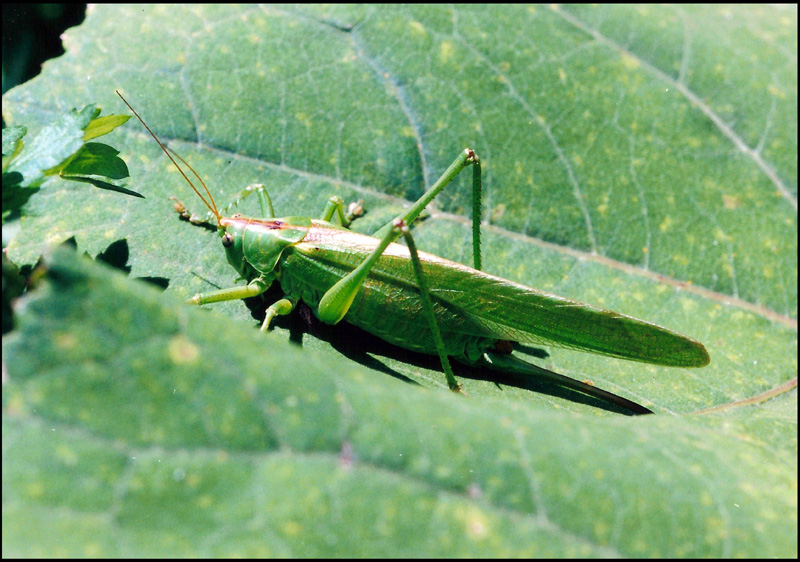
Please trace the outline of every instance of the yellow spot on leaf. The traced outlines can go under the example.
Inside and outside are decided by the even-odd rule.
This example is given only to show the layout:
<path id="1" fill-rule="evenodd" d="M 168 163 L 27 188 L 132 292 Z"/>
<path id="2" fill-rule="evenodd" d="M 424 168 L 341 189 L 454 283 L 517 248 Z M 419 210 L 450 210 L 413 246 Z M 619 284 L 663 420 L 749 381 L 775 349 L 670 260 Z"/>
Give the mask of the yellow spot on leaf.
<path id="1" fill-rule="evenodd" d="M 188 473 L 185 477 L 185 483 L 188 487 L 193 488 L 197 486 L 201 483 L 201 477 L 196 473 Z"/>
<path id="2" fill-rule="evenodd" d="M 680 254 L 676 255 L 673 255 L 672 258 L 673 261 L 678 264 L 684 266 L 688 265 L 689 261 L 689 259 L 686 255 Z"/>
<path id="3" fill-rule="evenodd" d="M 658 228 L 663 232 L 667 232 L 671 230 L 673 221 L 671 217 L 667 216 L 661 223 Z"/>
<path id="4" fill-rule="evenodd" d="M 768 88 L 768 90 L 769 94 L 780 99 L 786 99 L 786 95 L 784 91 L 780 89 L 776 86 L 771 84 Z"/>
<path id="5" fill-rule="evenodd" d="M 681 298 L 679 302 L 681 307 L 681 310 L 685 313 L 689 313 L 693 312 L 698 308 L 698 304 L 695 300 L 688 298 Z"/>
<path id="6" fill-rule="evenodd" d="M 780 249 L 780 244 L 778 240 L 770 237 L 765 237 L 761 242 L 763 246 L 770 251 L 774 253 L 778 253 Z"/>
<path id="7" fill-rule="evenodd" d="M 496 222 L 500 220 L 505 213 L 507 206 L 502 203 L 495 206 L 491 212 L 490 217 L 491 222 Z"/>
<path id="8" fill-rule="evenodd" d="M 440 44 L 439 51 L 439 58 L 440 62 L 445 63 L 449 61 L 452 57 L 455 52 L 455 48 L 454 44 L 450 41 L 444 41 Z"/>
<path id="9" fill-rule="evenodd" d="M 70 466 L 76 465 L 78 461 L 78 457 L 74 450 L 67 446 L 62 444 L 57 447 L 55 452 L 56 458 L 60 461 L 65 465 Z"/>
<path id="10" fill-rule="evenodd" d="M 623 54 L 622 58 L 622 62 L 625 67 L 630 70 L 634 70 L 638 69 L 640 65 L 640 61 L 636 58 L 632 56 L 627 54 Z"/>
<path id="11" fill-rule="evenodd" d="M 728 210 L 734 210 L 738 208 L 741 204 L 741 199 L 739 195 L 731 195 L 723 194 L 722 196 L 724 208 Z"/>
<path id="12" fill-rule="evenodd" d="M 23 411 L 25 405 L 25 401 L 22 395 L 14 393 L 8 400 L 7 410 L 12 413 L 17 414 Z"/>
<path id="13" fill-rule="evenodd" d="M 200 352 L 198 347 L 182 334 L 174 337 L 169 341 L 168 348 L 169 359 L 176 365 L 192 364 L 198 359 Z"/>
<path id="14" fill-rule="evenodd" d="M 730 242 L 732 241 L 732 237 L 728 235 L 722 230 L 718 228 L 714 230 L 714 238 L 720 242 Z"/>
<path id="15" fill-rule="evenodd" d="M 285 534 L 291 536 L 295 536 L 299 535 L 302 531 L 302 525 L 295 521 L 287 521 L 282 525 L 282 529 Z"/>
<path id="16" fill-rule="evenodd" d="M 559 80 L 564 84 L 566 83 L 567 75 L 563 68 L 559 68 L 558 70 Z"/>
<path id="17" fill-rule="evenodd" d="M 26 491 L 28 496 L 34 498 L 38 498 L 42 497 L 45 493 L 45 487 L 42 482 L 37 480 L 38 481 L 30 482 L 26 487 Z"/>
<path id="18" fill-rule="evenodd" d="M 597 519 L 597 520 L 594 524 L 594 531 L 595 537 L 599 537 L 603 538 L 608 536 L 610 531 L 610 527 L 608 523 L 607 523 L 601 519 Z"/>
<path id="19" fill-rule="evenodd" d="M 55 344 L 59 349 L 63 350 L 67 350 L 74 349 L 78 342 L 77 338 L 73 334 L 67 333 L 63 333 L 55 335 Z"/>
<path id="20" fill-rule="evenodd" d="M 465 520 L 465 530 L 467 536 L 475 540 L 479 540 L 485 538 L 489 531 L 489 521 L 485 514 L 480 510 L 476 508 L 472 508 L 467 512 Z"/>
<path id="21" fill-rule="evenodd" d="M 410 21 L 408 25 L 412 34 L 414 34 L 423 37 L 427 36 L 427 33 L 424 27 L 420 22 L 416 21 Z"/>

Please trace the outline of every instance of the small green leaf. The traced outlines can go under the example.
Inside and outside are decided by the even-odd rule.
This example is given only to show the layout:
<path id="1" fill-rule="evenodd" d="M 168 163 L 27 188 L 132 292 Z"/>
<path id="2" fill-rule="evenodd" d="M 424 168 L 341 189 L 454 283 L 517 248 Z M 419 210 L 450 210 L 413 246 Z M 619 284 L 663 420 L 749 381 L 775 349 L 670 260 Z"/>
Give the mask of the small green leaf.
<path id="1" fill-rule="evenodd" d="M 124 162 L 116 157 L 120 151 L 101 143 L 86 143 L 61 170 L 61 175 L 82 175 L 93 174 L 105 176 L 112 179 L 120 179 L 128 177 L 128 169 Z"/>
<path id="2" fill-rule="evenodd" d="M 143 198 L 142 194 L 126 189 L 117 183 L 112 183 L 113 180 L 120 180 L 129 177 L 127 165 L 118 157 L 119 151 L 107 145 L 100 143 L 86 143 L 66 164 L 60 168 L 59 174 L 63 179 L 90 183 L 100 188 L 118 192 L 137 197 Z"/>
<path id="3" fill-rule="evenodd" d="M 56 167 L 76 153 L 83 145 L 84 129 L 93 118 L 97 110 L 96 105 L 87 105 L 81 110 L 71 110 L 61 116 L 57 121 L 47 126 L 33 139 L 19 156 L 14 163 L 14 169 L 24 177 L 23 186 L 28 187 L 38 187 L 44 181 L 47 171 Z"/>
<path id="4" fill-rule="evenodd" d="M 100 143 L 87 143 L 86 141 L 110 132 L 127 121 L 129 116 L 112 115 L 99 118 L 100 109 L 93 105 L 88 105 L 79 111 L 74 109 L 62 115 L 57 121 L 46 126 L 33 140 L 26 149 L 21 139 L 27 132 L 26 127 L 16 127 L 3 131 L 3 220 L 13 213 L 21 209 L 49 176 L 58 175 L 63 179 L 88 183 L 100 188 L 138 197 L 144 197 L 134 191 L 124 188 L 122 180 L 129 176 L 126 164 L 118 157 L 119 151 Z"/>
<path id="5" fill-rule="evenodd" d="M 93 119 L 85 129 L 84 138 L 85 142 L 109 133 L 129 120 L 131 116 L 127 115 L 109 115 Z"/>

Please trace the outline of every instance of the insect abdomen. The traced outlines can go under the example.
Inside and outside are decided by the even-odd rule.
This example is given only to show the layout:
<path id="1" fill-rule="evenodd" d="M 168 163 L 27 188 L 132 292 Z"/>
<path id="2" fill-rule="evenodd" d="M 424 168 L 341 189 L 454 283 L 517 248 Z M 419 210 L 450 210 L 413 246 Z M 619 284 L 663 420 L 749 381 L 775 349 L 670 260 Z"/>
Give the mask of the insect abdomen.
<path id="1" fill-rule="evenodd" d="M 425 320 L 422 304 L 409 261 L 389 252 L 382 257 L 365 282 L 344 319 L 349 322 L 384 340 L 409 350 L 430 354 L 437 353 L 432 335 Z M 281 259 L 279 279 L 285 293 L 301 299 L 316 313 L 321 296 L 339 280 L 363 261 L 370 251 L 371 238 L 344 231 L 324 232 L 332 229 L 312 228 L 307 238 L 296 246 Z M 444 340 L 448 355 L 472 362 L 498 340 L 462 314 L 454 307 L 434 298 L 434 312 Z"/>

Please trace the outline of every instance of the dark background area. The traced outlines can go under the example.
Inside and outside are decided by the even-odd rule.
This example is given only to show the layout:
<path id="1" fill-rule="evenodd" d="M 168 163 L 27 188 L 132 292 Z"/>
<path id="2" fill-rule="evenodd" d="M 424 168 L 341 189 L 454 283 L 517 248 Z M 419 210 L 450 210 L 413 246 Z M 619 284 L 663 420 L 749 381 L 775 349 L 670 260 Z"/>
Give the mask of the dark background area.
<path id="1" fill-rule="evenodd" d="M 40 72 L 43 63 L 64 53 L 61 36 L 66 29 L 80 24 L 85 18 L 86 4 L 24 4 L 2 3 L 2 93 L 37 76 Z M 15 267 L 6 260 L 3 251 L 2 316 L 2 330 L 4 334 L 11 330 L 14 318 L 10 304 L 12 299 L 20 295 L 25 290 L 27 273 L 20 274 Z M 4 219 L 3 230 L 3 244 L 13 236 L 13 228 L 8 221 Z"/>
<path id="2" fill-rule="evenodd" d="M 15 86 L 33 78 L 40 72 L 42 63 L 64 53 L 60 35 L 68 28 L 80 24 L 85 18 L 86 4 L 24 4 L 2 3 L 2 89 L 3 93 Z"/>

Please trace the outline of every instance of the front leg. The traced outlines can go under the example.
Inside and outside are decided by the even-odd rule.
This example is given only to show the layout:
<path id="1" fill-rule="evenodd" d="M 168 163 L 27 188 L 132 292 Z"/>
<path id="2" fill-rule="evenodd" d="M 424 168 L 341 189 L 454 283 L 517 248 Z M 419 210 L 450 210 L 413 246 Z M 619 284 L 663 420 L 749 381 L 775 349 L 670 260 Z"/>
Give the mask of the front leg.
<path id="1" fill-rule="evenodd" d="M 244 286 L 233 287 L 205 293 L 197 293 L 191 298 L 187 300 L 188 304 L 202 305 L 212 303 L 249 298 L 264 293 L 270 286 L 273 279 L 259 277 Z"/>

